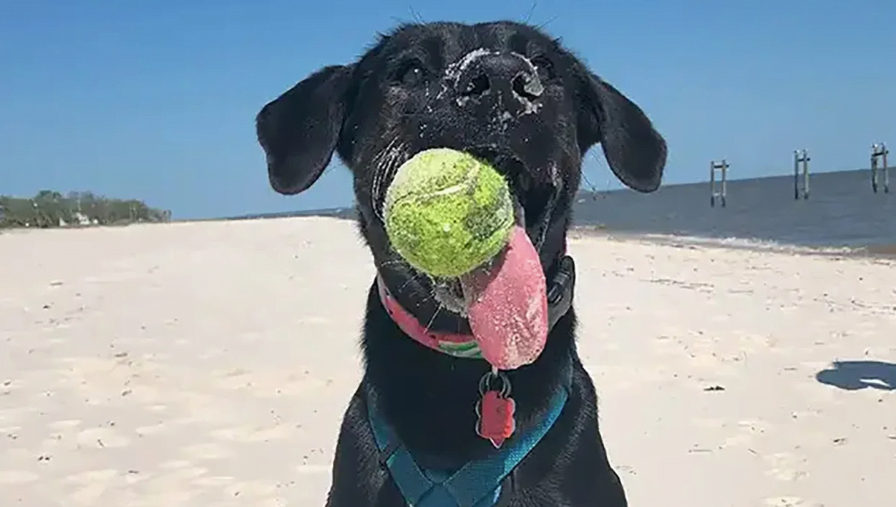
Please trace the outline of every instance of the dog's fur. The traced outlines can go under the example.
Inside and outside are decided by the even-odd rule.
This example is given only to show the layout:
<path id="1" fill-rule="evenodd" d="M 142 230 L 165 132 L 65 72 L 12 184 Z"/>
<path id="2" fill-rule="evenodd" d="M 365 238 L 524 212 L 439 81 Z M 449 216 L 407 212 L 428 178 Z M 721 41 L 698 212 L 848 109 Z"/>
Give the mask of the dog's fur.
<path id="1" fill-rule="evenodd" d="M 549 281 L 561 260 L 585 151 L 600 142 L 610 169 L 626 185 L 640 192 L 652 192 L 660 185 L 667 145 L 638 106 L 596 75 L 559 43 L 535 28 L 511 21 L 479 24 L 432 23 L 404 25 L 384 36 L 354 64 L 325 67 L 303 80 L 264 107 L 257 117 L 258 139 L 266 153 L 270 184 L 281 194 L 296 194 L 312 186 L 336 153 L 353 174 L 359 227 L 386 285 L 399 302 L 432 330 L 470 331 L 458 305 L 457 283 L 433 280 L 415 271 L 392 250 L 383 227 L 382 206 L 385 192 L 398 166 L 420 150 L 441 146 L 467 151 L 491 161 L 508 177 L 517 206 L 517 217 L 537 249 Z M 405 503 L 386 469 L 381 466 L 366 414 L 366 394 L 375 393 L 386 419 L 422 467 L 455 468 L 494 452 L 490 443 L 475 434 L 477 384 L 489 367 L 484 361 L 455 358 L 423 347 L 402 333 L 383 308 L 374 285 L 369 292 L 362 341 L 366 373 L 345 414 L 337 446 L 328 505 L 332 507 L 401 506 Z M 578 358 L 574 337 L 577 318 L 571 309 L 551 330 L 545 350 L 534 364 L 508 372 L 517 406 L 517 432 L 527 432 L 546 411 L 549 399 L 561 386 L 563 370 L 572 368 L 573 380 L 569 401 L 552 429 L 505 481 L 499 506 L 589 506 L 618 507 L 627 505 L 622 485 L 609 462 L 598 427 L 596 390 Z"/>

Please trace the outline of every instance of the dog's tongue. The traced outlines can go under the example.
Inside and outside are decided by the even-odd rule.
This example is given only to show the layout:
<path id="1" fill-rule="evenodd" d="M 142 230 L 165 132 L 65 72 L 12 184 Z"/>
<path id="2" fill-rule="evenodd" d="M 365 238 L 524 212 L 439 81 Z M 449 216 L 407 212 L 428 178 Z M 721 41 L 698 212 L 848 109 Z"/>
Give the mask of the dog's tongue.
<path id="1" fill-rule="evenodd" d="M 491 265 L 477 269 L 461 277 L 461 282 L 467 304 L 467 314 L 471 329 L 486 360 L 498 369 L 509 370 L 534 362 L 545 347 L 548 331 L 548 317 L 545 278 L 537 252 L 522 227 L 516 226 L 511 233 L 509 243 L 503 252 Z"/>

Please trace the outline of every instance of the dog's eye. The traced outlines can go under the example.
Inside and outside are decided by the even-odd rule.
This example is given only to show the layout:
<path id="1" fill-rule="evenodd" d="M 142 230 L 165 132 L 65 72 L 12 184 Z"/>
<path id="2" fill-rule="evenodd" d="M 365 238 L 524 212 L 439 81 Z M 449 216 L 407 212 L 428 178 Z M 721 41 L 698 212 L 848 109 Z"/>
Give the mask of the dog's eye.
<path id="1" fill-rule="evenodd" d="M 532 59 L 532 63 L 536 70 L 540 79 L 543 81 L 548 81 L 554 79 L 556 75 L 551 61 L 545 57 L 539 56 Z"/>
<path id="2" fill-rule="evenodd" d="M 402 85 L 409 86 L 414 86 L 419 84 L 425 79 L 425 72 L 422 66 L 416 62 L 409 62 L 403 66 L 397 74 L 397 79 Z"/>

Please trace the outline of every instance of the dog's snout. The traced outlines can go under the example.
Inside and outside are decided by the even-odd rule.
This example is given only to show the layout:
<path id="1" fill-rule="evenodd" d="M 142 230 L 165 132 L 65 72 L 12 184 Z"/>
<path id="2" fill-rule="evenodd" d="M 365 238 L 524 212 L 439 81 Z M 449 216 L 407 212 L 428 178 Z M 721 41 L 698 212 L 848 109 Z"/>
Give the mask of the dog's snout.
<path id="1" fill-rule="evenodd" d="M 533 65 L 526 59 L 520 55 L 508 52 L 481 54 L 471 61 L 467 62 L 456 82 L 457 93 L 465 97 L 478 97 L 491 93 L 512 98 L 519 102 L 533 102 L 541 96 L 544 89 L 537 72 Z"/>

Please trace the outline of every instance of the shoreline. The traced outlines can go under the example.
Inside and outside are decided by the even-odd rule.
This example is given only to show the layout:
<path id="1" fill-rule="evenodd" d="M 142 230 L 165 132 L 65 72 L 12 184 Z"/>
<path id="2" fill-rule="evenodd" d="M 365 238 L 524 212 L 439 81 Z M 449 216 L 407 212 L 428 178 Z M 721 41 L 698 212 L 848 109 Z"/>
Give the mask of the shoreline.
<path id="1" fill-rule="evenodd" d="M 735 237 L 721 238 L 709 236 L 692 236 L 667 233 L 652 233 L 630 232 L 612 229 L 603 225 L 572 225 L 569 232 L 569 239 L 588 237 L 608 238 L 620 241 L 636 241 L 682 248 L 714 248 L 798 255 L 852 258 L 863 258 L 896 261 L 896 243 L 856 245 L 804 245 L 763 241 L 747 237 Z M 192 220 L 176 220 L 164 223 L 138 223 L 119 225 L 56 227 L 44 229 L 30 228 L 20 228 L 0 229 L 0 236 L 7 234 L 25 234 L 40 231 L 75 231 L 142 226 L 161 226 L 183 224 L 264 222 L 303 219 L 328 219 L 353 222 L 353 217 L 311 213 L 294 216 L 221 218 Z"/>
<path id="2" fill-rule="evenodd" d="M 573 225 L 569 231 L 569 239 L 590 237 L 611 239 L 621 241 L 634 241 L 683 248 L 713 248 L 785 254 L 842 258 L 876 259 L 884 261 L 896 261 L 896 243 L 863 245 L 805 245 L 760 241 L 753 238 L 698 236 L 658 233 L 629 232 L 617 230 L 601 225 Z M 79 231 L 140 226 L 159 226 L 183 224 L 263 222 L 273 221 L 311 219 L 329 219 L 352 222 L 354 218 L 342 216 L 309 214 L 300 216 L 220 218 L 196 220 L 176 220 L 169 222 L 149 222 L 117 225 L 39 228 L 20 228 L 0 229 L 0 236 L 8 234 L 26 234 L 41 231 Z"/>
<path id="3" fill-rule="evenodd" d="M 570 228 L 570 238 L 597 237 L 621 241 L 634 241 L 681 248 L 713 248 L 761 253 L 765 252 L 806 256 L 815 256 L 841 258 L 863 258 L 896 261 L 896 244 L 848 246 L 810 246 L 757 241 L 751 238 L 726 238 L 702 237 L 668 234 L 628 233 L 614 230 L 600 226 L 581 225 Z"/>

